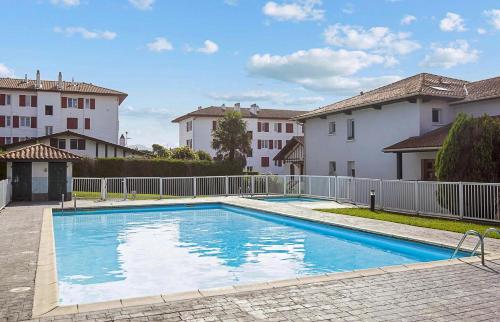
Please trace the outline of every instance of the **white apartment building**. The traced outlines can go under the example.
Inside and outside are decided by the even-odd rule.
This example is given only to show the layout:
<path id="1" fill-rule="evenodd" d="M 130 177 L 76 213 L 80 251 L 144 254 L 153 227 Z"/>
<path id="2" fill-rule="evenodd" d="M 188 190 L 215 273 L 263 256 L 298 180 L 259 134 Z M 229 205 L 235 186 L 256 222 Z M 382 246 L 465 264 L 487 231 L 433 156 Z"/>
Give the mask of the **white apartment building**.
<path id="1" fill-rule="evenodd" d="M 179 146 L 188 146 L 196 150 L 202 150 L 208 152 L 214 157 L 217 152 L 211 147 L 212 139 L 212 132 L 217 125 L 217 120 L 223 117 L 227 109 L 235 109 L 240 111 L 244 120 L 247 125 L 247 131 L 251 132 L 252 138 L 252 151 L 251 155 L 247 157 L 247 170 L 262 173 L 284 174 L 285 170 L 281 161 L 273 161 L 274 157 L 283 146 L 294 136 L 303 136 L 302 126 L 297 122 L 290 119 L 304 113 L 303 111 L 272 109 L 262 109 L 254 103 L 250 108 L 243 108 L 237 103 L 234 107 L 216 106 L 212 106 L 204 108 L 199 107 L 197 110 L 174 119 L 172 122 L 179 124 Z"/>
<path id="2" fill-rule="evenodd" d="M 119 105 L 125 100 L 127 94 L 88 83 L 69 81 L 64 81 L 60 72 L 57 81 L 41 80 L 39 70 L 35 80 L 28 79 L 0 78 L 0 145 L 9 144 L 32 138 L 48 135 L 68 130 L 112 143 L 117 145 L 119 128 L 118 111 Z"/>
<path id="3" fill-rule="evenodd" d="M 422 73 L 336 103 L 315 110 L 294 118 L 303 123 L 305 128 L 304 143 L 304 153 L 305 173 L 309 175 L 343 175 L 373 178 L 419 180 L 434 180 L 434 159 L 450 128 L 450 124 L 460 111 L 476 117 L 486 114 L 493 115 L 500 115 L 500 77 L 472 82 L 435 75 Z"/>

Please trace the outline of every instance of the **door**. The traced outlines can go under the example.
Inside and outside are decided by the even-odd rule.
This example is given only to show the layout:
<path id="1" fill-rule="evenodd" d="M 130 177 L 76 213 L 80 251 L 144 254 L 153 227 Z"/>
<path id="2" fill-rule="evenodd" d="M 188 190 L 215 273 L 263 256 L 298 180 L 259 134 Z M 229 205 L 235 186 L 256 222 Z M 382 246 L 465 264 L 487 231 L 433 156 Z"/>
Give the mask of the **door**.
<path id="1" fill-rule="evenodd" d="M 14 162 L 12 165 L 12 201 L 31 201 L 32 193 L 32 164 L 29 162 Z"/>
<path id="2" fill-rule="evenodd" d="M 290 175 L 295 175 L 295 168 L 294 164 L 290 164 Z"/>
<path id="3" fill-rule="evenodd" d="M 61 195 L 64 194 L 65 196 L 65 200 L 70 200 L 70 195 L 69 197 L 67 191 L 66 162 L 49 162 L 48 177 L 48 199 L 51 201 L 61 201 Z"/>
<path id="4" fill-rule="evenodd" d="M 421 162 L 421 176 L 422 180 L 427 181 L 434 181 L 436 180 L 435 171 L 435 160 L 433 159 L 422 159 Z"/>

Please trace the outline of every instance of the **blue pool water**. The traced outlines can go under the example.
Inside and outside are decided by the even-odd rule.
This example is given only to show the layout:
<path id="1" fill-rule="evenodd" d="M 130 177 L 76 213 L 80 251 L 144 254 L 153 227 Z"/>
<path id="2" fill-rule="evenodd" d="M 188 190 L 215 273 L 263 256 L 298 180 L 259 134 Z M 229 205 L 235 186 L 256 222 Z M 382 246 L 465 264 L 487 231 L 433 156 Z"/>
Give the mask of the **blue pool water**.
<path id="1" fill-rule="evenodd" d="M 116 299 L 169 293 L 289 278 L 324 273 L 446 259 L 450 257 L 452 251 L 444 248 L 290 218 L 282 216 L 219 204 L 187 205 L 147 208 L 103 209 L 95 211 L 82 211 L 74 213 L 54 214 L 54 227 L 60 304 L 85 303 Z"/>
<path id="2" fill-rule="evenodd" d="M 255 199 L 271 202 L 283 203 L 292 202 L 316 202 L 325 201 L 324 199 L 308 197 L 298 196 L 270 196 L 268 197 L 258 197 Z"/>

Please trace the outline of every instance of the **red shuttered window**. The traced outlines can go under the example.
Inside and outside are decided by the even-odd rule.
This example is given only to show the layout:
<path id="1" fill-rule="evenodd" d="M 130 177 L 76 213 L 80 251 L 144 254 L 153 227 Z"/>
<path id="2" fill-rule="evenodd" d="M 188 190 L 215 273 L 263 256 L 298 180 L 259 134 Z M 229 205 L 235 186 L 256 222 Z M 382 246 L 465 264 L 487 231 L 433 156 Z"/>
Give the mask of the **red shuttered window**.
<path id="1" fill-rule="evenodd" d="M 286 123 L 286 133 L 293 133 L 293 123 Z"/>
<path id="2" fill-rule="evenodd" d="M 282 140 L 278 140 L 278 149 L 282 149 Z"/>
<path id="3" fill-rule="evenodd" d="M 263 123 L 259 122 L 257 124 L 257 131 L 260 132 L 262 131 L 262 124 Z"/>
<path id="4" fill-rule="evenodd" d="M 269 157 L 261 157 L 261 166 L 264 167 L 269 167 Z"/>
<path id="5" fill-rule="evenodd" d="M 13 127 L 14 128 L 19 128 L 19 116 L 14 116 L 12 117 L 13 123 L 12 121 Z"/>
<path id="6" fill-rule="evenodd" d="M 37 128 L 37 117 L 31 117 L 31 128 Z"/>
<path id="7" fill-rule="evenodd" d="M 264 132 L 269 132 L 269 124 L 270 123 L 267 122 L 263 123 Z"/>
<path id="8" fill-rule="evenodd" d="M 24 95 L 19 95 L 19 106 L 24 107 L 26 106 L 26 96 Z"/>
<path id="9" fill-rule="evenodd" d="M 90 118 L 85 118 L 85 129 L 89 130 L 91 126 L 90 125 Z"/>
<path id="10" fill-rule="evenodd" d="M 92 98 L 90 100 L 90 109 L 95 109 L 95 100 L 96 99 Z"/>
<path id="11" fill-rule="evenodd" d="M 4 145 L 5 143 L 5 137 L 0 137 L 0 145 Z"/>
<path id="12" fill-rule="evenodd" d="M 273 140 L 270 140 L 269 143 L 269 149 L 273 149 Z"/>
<path id="13" fill-rule="evenodd" d="M 0 105 L 6 105 L 6 94 L 0 94 Z"/>
<path id="14" fill-rule="evenodd" d="M 61 108 L 67 108 L 67 97 L 61 97 Z"/>
<path id="15" fill-rule="evenodd" d="M 262 144 L 261 140 L 259 140 L 257 141 L 258 145 L 258 149 L 261 149 Z"/>
<path id="16" fill-rule="evenodd" d="M 31 107 L 37 107 L 37 96 L 31 96 Z"/>
<path id="17" fill-rule="evenodd" d="M 84 99 L 82 98 L 78 98 L 78 109 L 83 109 L 84 107 Z"/>
<path id="18" fill-rule="evenodd" d="M 5 116 L 1 115 L 3 116 L 0 116 L 0 127 L 5 127 Z"/>
<path id="19" fill-rule="evenodd" d="M 67 129 L 78 129 L 78 119 L 76 118 L 67 118 Z"/>

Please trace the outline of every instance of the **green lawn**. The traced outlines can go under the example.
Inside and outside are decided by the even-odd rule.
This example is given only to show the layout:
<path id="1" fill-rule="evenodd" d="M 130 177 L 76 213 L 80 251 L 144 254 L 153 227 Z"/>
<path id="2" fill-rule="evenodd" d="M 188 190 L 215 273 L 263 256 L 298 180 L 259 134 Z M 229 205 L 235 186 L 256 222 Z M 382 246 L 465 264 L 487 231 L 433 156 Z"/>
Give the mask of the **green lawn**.
<path id="1" fill-rule="evenodd" d="M 334 209 L 315 209 L 324 212 L 346 215 L 373 219 L 398 223 L 421 227 L 430 228 L 461 233 L 465 232 L 472 229 L 482 233 L 489 227 L 495 227 L 500 228 L 500 226 L 492 224 L 480 224 L 454 220 L 432 218 L 419 216 L 380 211 L 375 211 L 373 212 L 365 208 L 338 208 Z M 487 236 L 500 239 L 500 234 L 491 233 Z"/>

